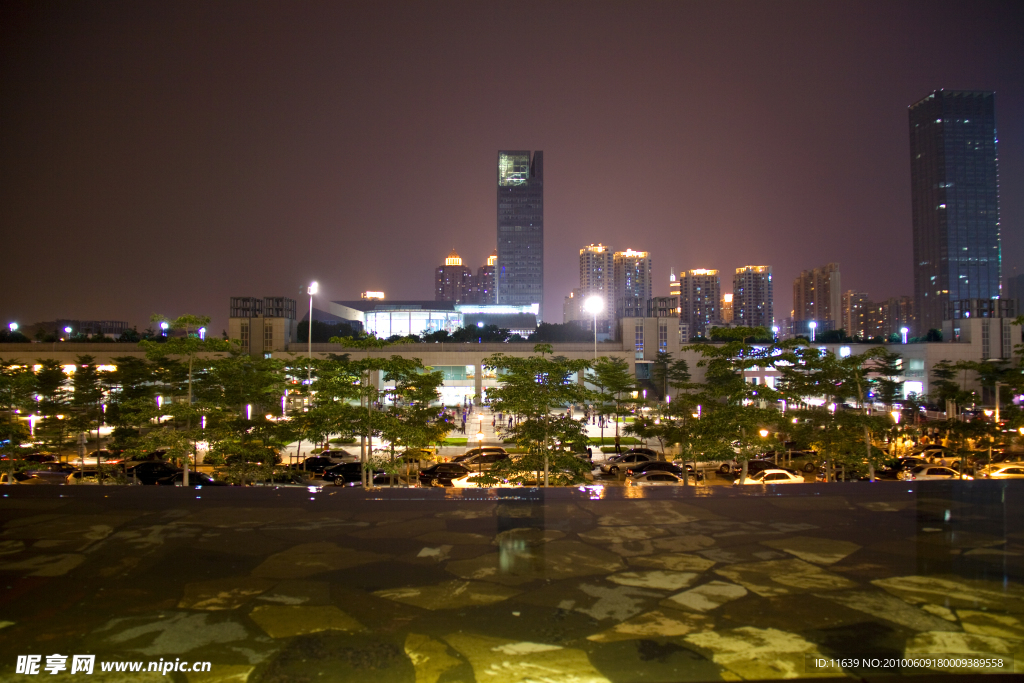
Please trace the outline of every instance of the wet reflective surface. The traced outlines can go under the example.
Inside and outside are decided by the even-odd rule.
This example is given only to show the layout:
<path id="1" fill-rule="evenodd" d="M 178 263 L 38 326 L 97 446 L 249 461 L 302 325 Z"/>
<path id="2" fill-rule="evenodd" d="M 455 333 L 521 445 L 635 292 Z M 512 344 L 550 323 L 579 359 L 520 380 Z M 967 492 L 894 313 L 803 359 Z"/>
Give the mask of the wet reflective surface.
<path id="1" fill-rule="evenodd" d="M 690 489 L 448 490 L 234 489 L 3 487 L 0 500 L 0 678 L 38 681 L 39 677 L 14 673 L 17 655 L 95 654 L 100 661 L 210 661 L 209 673 L 93 673 L 100 680 L 251 681 L 572 681 L 687 681 L 815 676 L 807 657 L 849 658 L 973 653 L 999 655 L 1024 670 L 1024 482 L 927 482 L 914 485 L 864 484 Z M 881 673 L 848 666 L 847 675 L 872 676 Z"/>

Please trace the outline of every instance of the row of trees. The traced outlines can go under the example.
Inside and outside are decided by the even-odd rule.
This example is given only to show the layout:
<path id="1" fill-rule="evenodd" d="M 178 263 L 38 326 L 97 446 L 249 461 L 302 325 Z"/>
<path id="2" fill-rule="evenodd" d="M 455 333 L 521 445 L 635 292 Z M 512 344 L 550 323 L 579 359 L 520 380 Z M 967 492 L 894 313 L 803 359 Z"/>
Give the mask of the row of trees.
<path id="1" fill-rule="evenodd" d="M 119 357 L 108 371 L 87 355 L 79 356 L 70 378 L 57 361 L 38 360 L 35 368 L 13 359 L 0 365 L 0 403 L 4 448 L 13 453 L 30 438 L 21 415 L 30 414 L 37 435 L 53 453 L 64 449 L 73 435 L 95 432 L 97 448 L 102 424 L 113 427 L 108 446 L 135 455 L 159 448 L 187 469 L 201 449 L 209 462 L 227 464 L 238 477 L 274 462 L 285 445 L 296 441 L 326 445 L 330 439 L 358 439 L 367 465 L 376 445 L 387 444 L 387 458 L 373 465 L 395 472 L 398 454 L 439 441 L 452 428 L 437 404 L 443 376 L 415 360 L 385 353 L 390 342 L 369 337 L 330 339 L 347 347 L 380 351 L 357 361 L 346 354 L 330 354 L 326 358 L 286 360 L 248 356 L 227 340 L 198 338 L 197 330 L 210 324 L 208 318 L 184 316 L 166 322 L 178 333 L 160 341 L 142 341 L 147 358 Z M 572 454 L 587 448 L 586 428 L 578 421 L 555 417 L 554 409 L 592 404 L 602 416 L 634 416 L 625 431 L 666 446 L 676 443 L 686 460 L 746 460 L 767 450 L 783 450 L 784 443 L 818 451 L 831 466 L 876 467 L 891 456 L 878 447 L 894 438 L 897 425 L 889 413 L 872 411 L 875 402 L 891 406 L 902 394 L 902 358 L 882 346 L 842 358 L 795 341 L 754 343 L 766 335 L 762 328 L 718 331 L 724 343 L 695 343 L 704 371 L 703 382 L 693 382 L 686 361 L 661 353 L 654 365 L 650 396 L 645 396 L 623 359 L 603 357 L 594 362 L 557 357 L 549 345 L 539 345 L 528 359 L 495 353 L 484 362 L 499 371 L 501 386 L 488 393 L 493 409 L 519 417 L 507 436 L 519 446 L 523 456 L 504 463 L 490 475 L 520 482 L 579 483 L 588 467 Z M 940 364 L 936 368 L 937 399 L 966 405 L 978 398 L 964 390 L 968 373 L 975 372 L 983 386 L 1002 384 L 1006 392 L 1024 393 L 1022 367 L 1005 362 Z M 951 444 L 961 449 L 993 435 L 990 424 L 949 420 L 942 427 Z M 776 369 L 781 377 L 773 386 L 748 383 L 743 373 L 758 369 Z M 1019 411 L 1007 410 L 1011 426 L 1021 422 Z M 287 404 L 303 406 L 285 414 Z M 585 372 L 589 388 L 577 380 Z"/>

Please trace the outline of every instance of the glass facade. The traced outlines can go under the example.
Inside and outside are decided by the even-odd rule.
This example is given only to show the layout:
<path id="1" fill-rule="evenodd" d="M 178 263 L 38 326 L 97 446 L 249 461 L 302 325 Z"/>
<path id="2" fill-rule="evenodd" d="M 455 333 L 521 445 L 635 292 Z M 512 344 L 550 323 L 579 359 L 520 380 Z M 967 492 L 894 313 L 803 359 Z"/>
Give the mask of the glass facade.
<path id="1" fill-rule="evenodd" d="M 939 90 L 911 106 L 909 111 L 914 252 L 915 294 L 919 334 L 941 326 L 944 310 L 950 301 L 999 298 L 1001 292 L 1001 241 L 998 198 L 997 138 L 994 108 L 994 93 L 989 91 L 951 91 Z"/>
<path id="2" fill-rule="evenodd" d="M 406 310 L 372 310 L 364 313 L 364 327 L 367 332 L 385 339 L 393 335 L 406 336 L 412 334 L 421 335 L 442 330 L 453 332 L 462 325 L 462 317 L 461 313 L 449 310 Z"/>
<path id="3" fill-rule="evenodd" d="M 498 304 L 526 305 L 535 303 L 543 307 L 544 249 L 543 214 L 543 153 L 538 151 L 531 153 L 527 151 L 499 151 L 498 156 L 497 210 L 497 268 L 496 279 Z"/>

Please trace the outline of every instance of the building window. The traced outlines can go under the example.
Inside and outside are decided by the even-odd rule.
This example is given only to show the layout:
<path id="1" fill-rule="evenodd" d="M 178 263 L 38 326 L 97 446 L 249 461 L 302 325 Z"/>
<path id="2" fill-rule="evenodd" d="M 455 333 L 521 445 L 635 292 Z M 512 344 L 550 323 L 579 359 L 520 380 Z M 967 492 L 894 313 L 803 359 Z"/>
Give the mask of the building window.
<path id="1" fill-rule="evenodd" d="M 249 346 L 250 332 L 249 321 L 245 320 L 241 322 L 241 345 L 243 349 L 248 350 Z"/>
<path id="2" fill-rule="evenodd" d="M 265 321 L 264 326 L 264 330 L 263 347 L 265 351 L 273 350 L 273 323 L 270 321 Z"/>
<path id="3" fill-rule="evenodd" d="M 641 320 L 635 324 L 635 359 L 641 359 L 644 357 L 644 328 L 643 321 Z"/>
<path id="4" fill-rule="evenodd" d="M 660 353 L 667 352 L 668 342 L 668 326 L 666 320 L 658 320 L 658 349 Z"/>

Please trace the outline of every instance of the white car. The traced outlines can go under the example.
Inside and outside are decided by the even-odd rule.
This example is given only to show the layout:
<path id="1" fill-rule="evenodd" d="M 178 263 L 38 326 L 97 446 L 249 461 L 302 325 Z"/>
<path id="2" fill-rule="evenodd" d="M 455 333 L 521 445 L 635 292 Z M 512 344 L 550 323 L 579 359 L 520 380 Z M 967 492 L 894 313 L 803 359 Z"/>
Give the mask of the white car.
<path id="1" fill-rule="evenodd" d="M 1005 479 L 1024 478 L 1024 465 L 1016 464 L 1011 465 L 995 466 L 979 474 L 980 477 L 994 479 Z"/>
<path id="2" fill-rule="evenodd" d="M 738 478 L 734 481 L 734 485 L 771 484 L 792 484 L 805 483 L 804 477 L 796 475 L 786 470 L 778 469 L 767 469 L 746 479 L 746 481 L 742 481 Z"/>
<path id="3" fill-rule="evenodd" d="M 631 477 L 627 477 L 623 483 L 627 486 L 682 486 L 684 483 L 682 478 L 670 472 L 654 470 L 653 471 L 643 472 Z"/>
<path id="4" fill-rule="evenodd" d="M 474 480 L 482 474 L 478 472 L 470 472 L 468 474 L 452 479 L 452 486 L 456 488 L 477 488 L 481 487 L 490 488 L 503 488 L 512 487 L 513 485 L 503 481 L 493 484 L 479 484 Z"/>
<path id="5" fill-rule="evenodd" d="M 899 479 L 906 481 L 941 480 L 960 479 L 969 480 L 973 480 L 973 477 L 966 475 L 962 475 L 955 470 L 948 467 L 929 465 L 922 465 L 909 470 L 904 470 L 898 475 Z"/>

